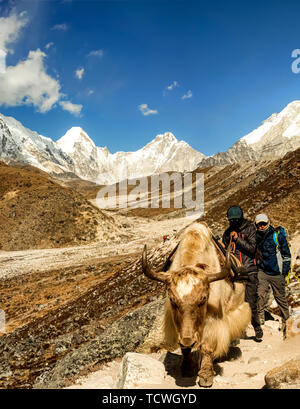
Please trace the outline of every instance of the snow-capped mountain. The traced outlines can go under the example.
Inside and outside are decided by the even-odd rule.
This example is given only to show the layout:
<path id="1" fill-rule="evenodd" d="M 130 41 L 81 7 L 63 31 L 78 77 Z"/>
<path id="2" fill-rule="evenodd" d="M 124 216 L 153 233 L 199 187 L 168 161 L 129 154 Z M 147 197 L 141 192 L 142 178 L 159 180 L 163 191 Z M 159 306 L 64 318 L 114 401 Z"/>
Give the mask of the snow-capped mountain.
<path id="1" fill-rule="evenodd" d="M 195 150 L 184 141 L 178 141 L 172 133 L 168 132 L 158 135 L 147 145 L 135 152 L 118 152 L 111 154 L 106 147 L 98 147 L 81 127 L 73 127 L 56 142 L 26 128 L 19 122 L 11 117 L 6 117 L 0 114 L 0 158 L 6 162 L 19 162 L 32 165 L 54 175 L 72 173 L 83 179 L 101 184 L 114 183 L 126 178 L 132 178 L 170 171 L 191 171 L 200 166 L 225 165 L 230 163 L 269 158 L 274 159 L 282 156 L 288 152 L 294 150 L 300 146 L 300 101 L 294 101 L 288 105 L 278 114 L 273 114 L 256 129 L 242 138 L 225 152 L 208 157 Z"/>
<path id="2" fill-rule="evenodd" d="M 19 162 L 29 164 L 39 168 L 51 174 L 62 174 L 70 171 L 83 179 L 101 184 L 108 183 L 114 183 L 125 178 L 131 178 L 149 175 L 166 171 L 190 171 L 194 169 L 199 161 L 206 156 L 193 149 L 185 141 L 178 141 L 172 133 L 166 133 L 158 136 L 144 147 L 135 152 L 118 152 L 111 154 L 106 147 L 97 147 L 84 130 L 79 127 L 73 127 L 61 138 L 56 142 L 24 127 L 21 123 L 14 119 L 0 114 L 0 158 L 6 162 Z"/>
<path id="3" fill-rule="evenodd" d="M 190 171 L 194 169 L 199 161 L 206 156 L 190 147 L 186 142 L 177 140 L 173 134 L 169 132 L 159 135 L 144 147 L 134 152 L 118 152 L 111 154 L 106 147 L 97 147 L 84 131 L 80 128 L 71 128 L 62 138 L 57 141 L 57 146 L 71 157 L 74 163 L 74 173 L 84 179 L 95 181 L 100 184 L 105 183 L 112 183 L 127 178 L 133 178 L 168 171 Z"/>
<path id="4" fill-rule="evenodd" d="M 297 149 L 300 145 L 300 101 L 294 101 L 289 104 L 279 113 L 274 113 L 268 118 L 256 129 L 243 137 L 225 152 L 219 153 L 201 160 L 198 166 L 203 167 L 217 165 L 226 165 L 232 163 L 252 160 L 269 159 L 273 159 L 284 156 L 288 152 Z"/>
<path id="5" fill-rule="evenodd" d="M 0 114 L 0 158 L 6 162 L 18 162 L 32 165 L 50 173 L 58 173 L 66 170 L 71 171 L 74 166 L 71 158 L 62 151 L 56 145 L 52 140 L 26 128 L 19 122 L 13 118 Z"/>

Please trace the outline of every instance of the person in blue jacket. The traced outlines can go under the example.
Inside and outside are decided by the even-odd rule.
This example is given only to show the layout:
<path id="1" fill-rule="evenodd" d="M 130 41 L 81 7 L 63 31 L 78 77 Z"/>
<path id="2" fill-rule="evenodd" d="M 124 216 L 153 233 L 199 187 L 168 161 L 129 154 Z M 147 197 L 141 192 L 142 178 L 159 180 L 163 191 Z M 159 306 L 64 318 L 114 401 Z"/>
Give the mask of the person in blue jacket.
<path id="1" fill-rule="evenodd" d="M 258 265 L 258 314 L 260 318 L 261 324 L 263 324 L 264 318 L 264 308 L 268 300 L 269 292 L 269 287 L 271 287 L 275 300 L 279 307 L 282 317 L 282 323 L 283 337 L 285 340 L 286 334 L 286 322 L 289 317 L 289 307 L 285 291 L 285 278 L 290 270 L 291 256 L 290 250 L 286 238 L 285 234 L 281 233 L 273 234 L 277 232 L 270 223 L 268 216 L 265 214 L 259 214 L 255 219 L 255 223 L 257 230 L 257 252 L 256 256 Z"/>

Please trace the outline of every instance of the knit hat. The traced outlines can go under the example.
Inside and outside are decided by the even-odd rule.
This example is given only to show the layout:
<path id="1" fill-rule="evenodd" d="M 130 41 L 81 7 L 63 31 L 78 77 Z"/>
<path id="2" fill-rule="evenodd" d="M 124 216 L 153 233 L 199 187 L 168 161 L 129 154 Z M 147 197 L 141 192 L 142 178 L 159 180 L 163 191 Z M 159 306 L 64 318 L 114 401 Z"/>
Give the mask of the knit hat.
<path id="1" fill-rule="evenodd" d="M 228 220 L 235 219 L 239 219 L 243 217 L 243 212 L 241 208 L 239 206 L 235 205 L 229 208 L 227 212 L 227 218 Z"/>
<path id="2" fill-rule="evenodd" d="M 269 223 L 269 219 L 267 215 L 265 214 L 260 214 L 256 216 L 255 220 L 255 224 L 257 224 L 261 222 L 268 223 Z"/>

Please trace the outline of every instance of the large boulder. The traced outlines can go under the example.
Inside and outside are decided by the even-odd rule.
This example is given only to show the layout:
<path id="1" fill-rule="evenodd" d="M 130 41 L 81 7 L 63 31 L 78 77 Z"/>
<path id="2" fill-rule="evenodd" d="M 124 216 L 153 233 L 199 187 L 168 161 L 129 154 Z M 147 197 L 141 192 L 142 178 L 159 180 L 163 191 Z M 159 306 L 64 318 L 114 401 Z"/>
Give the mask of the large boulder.
<path id="1" fill-rule="evenodd" d="M 122 361 L 118 377 L 117 384 L 117 388 L 122 389 L 126 389 L 137 388 L 141 387 L 145 388 L 150 385 L 153 386 L 157 385 L 157 389 L 164 380 L 166 375 L 165 368 L 163 363 L 147 355 L 143 354 L 133 353 L 130 352 L 125 354 Z"/>
<path id="2" fill-rule="evenodd" d="M 300 386 L 300 358 L 296 358 L 298 359 L 293 359 L 278 367 L 271 369 L 265 376 L 265 387 L 269 389 L 278 389 L 286 387 L 288 385 L 296 386 Z"/>

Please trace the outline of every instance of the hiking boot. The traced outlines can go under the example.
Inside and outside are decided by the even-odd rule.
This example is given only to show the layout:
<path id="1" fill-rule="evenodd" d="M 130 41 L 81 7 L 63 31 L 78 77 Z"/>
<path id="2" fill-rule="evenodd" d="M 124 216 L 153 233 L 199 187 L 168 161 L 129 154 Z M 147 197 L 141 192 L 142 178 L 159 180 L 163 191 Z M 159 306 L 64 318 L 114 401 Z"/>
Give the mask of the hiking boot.
<path id="1" fill-rule="evenodd" d="M 255 333 L 255 341 L 257 342 L 261 342 L 263 337 L 263 331 L 261 327 L 256 327 L 255 329 L 254 327 Z"/>

